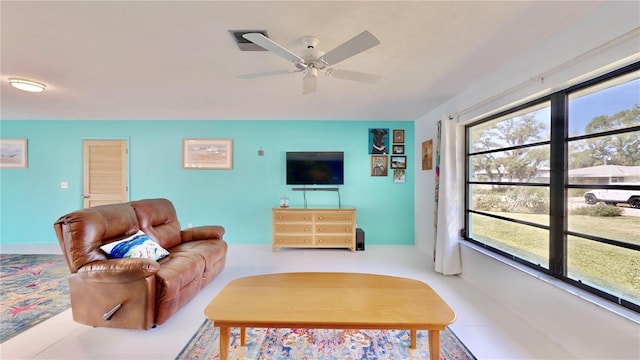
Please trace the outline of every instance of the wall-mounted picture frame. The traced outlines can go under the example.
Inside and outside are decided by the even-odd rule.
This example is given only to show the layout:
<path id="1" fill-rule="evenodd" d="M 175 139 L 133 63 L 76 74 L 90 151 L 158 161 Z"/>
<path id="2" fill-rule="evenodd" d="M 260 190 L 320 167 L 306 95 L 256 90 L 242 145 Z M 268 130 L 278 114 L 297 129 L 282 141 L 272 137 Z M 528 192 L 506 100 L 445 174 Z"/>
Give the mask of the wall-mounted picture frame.
<path id="1" fill-rule="evenodd" d="M 406 169 L 406 161 L 407 157 L 405 156 L 391 156 L 391 166 L 389 166 L 393 169 Z"/>
<path id="2" fill-rule="evenodd" d="M 395 169 L 393 179 L 394 183 L 405 183 L 406 179 L 405 172 L 407 170 L 401 169 Z"/>
<path id="3" fill-rule="evenodd" d="M 393 142 L 396 143 L 404 143 L 404 130 L 400 129 L 394 129 L 393 132 Z"/>
<path id="4" fill-rule="evenodd" d="M 392 147 L 392 154 L 404 154 L 405 152 L 405 145 L 401 145 L 395 144 Z"/>
<path id="5" fill-rule="evenodd" d="M 433 160 L 432 139 L 422 142 L 422 170 L 431 170 L 433 166 Z"/>
<path id="6" fill-rule="evenodd" d="M 17 169 L 22 168 L 27 168 L 27 139 L 14 139 L 6 138 L 4 139 L 0 139 L 0 168 L 13 168 Z"/>
<path id="7" fill-rule="evenodd" d="M 389 154 L 389 128 L 369 128 L 369 154 Z"/>
<path id="8" fill-rule="evenodd" d="M 232 169 L 232 139 L 189 139 L 185 138 L 183 141 L 183 169 Z"/>
<path id="9" fill-rule="evenodd" d="M 371 156 L 371 176 L 387 176 L 388 174 L 388 157 L 386 156 Z"/>

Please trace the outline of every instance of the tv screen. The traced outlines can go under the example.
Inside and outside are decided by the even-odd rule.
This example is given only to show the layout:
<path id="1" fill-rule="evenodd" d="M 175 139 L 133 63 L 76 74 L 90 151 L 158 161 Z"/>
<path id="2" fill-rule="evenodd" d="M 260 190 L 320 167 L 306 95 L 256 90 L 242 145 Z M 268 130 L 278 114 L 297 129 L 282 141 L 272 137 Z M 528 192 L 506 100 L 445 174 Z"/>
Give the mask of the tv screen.
<path id="1" fill-rule="evenodd" d="M 287 185 L 344 185 L 344 152 L 286 152 L 286 181 Z"/>

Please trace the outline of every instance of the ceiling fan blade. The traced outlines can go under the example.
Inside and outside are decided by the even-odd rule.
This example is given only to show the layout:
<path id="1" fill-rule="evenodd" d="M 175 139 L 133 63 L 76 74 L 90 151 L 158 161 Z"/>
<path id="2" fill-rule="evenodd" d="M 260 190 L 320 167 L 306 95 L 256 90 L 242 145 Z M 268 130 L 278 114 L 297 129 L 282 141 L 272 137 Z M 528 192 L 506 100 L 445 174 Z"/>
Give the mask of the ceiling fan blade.
<path id="1" fill-rule="evenodd" d="M 364 31 L 341 45 L 323 55 L 320 60 L 328 65 L 334 65 L 346 59 L 380 44 L 380 40 L 374 35 L 367 31 Z"/>
<path id="2" fill-rule="evenodd" d="M 256 78 L 272 76 L 277 75 L 292 73 L 299 72 L 299 70 L 293 71 L 295 70 L 276 70 L 278 71 L 274 71 L 255 73 L 241 75 L 237 76 L 242 79 L 252 79 Z"/>
<path id="3" fill-rule="evenodd" d="M 294 63 L 299 63 L 301 64 L 305 62 L 303 59 L 270 39 L 259 33 L 246 33 L 241 36 L 246 39 L 290 61 Z"/>
<path id="4" fill-rule="evenodd" d="M 308 94 L 313 93 L 316 91 L 317 87 L 317 69 L 313 68 L 309 68 L 305 71 L 305 75 L 303 78 L 303 86 L 302 93 L 304 94 Z"/>
<path id="5" fill-rule="evenodd" d="M 345 70 L 334 69 L 330 69 L 326 71 L 326 76 L 333 77 L 341 79 L 361 82 L 366 83 L 375 83 L 381 77 L 378 75 L 360 72 Z"/>

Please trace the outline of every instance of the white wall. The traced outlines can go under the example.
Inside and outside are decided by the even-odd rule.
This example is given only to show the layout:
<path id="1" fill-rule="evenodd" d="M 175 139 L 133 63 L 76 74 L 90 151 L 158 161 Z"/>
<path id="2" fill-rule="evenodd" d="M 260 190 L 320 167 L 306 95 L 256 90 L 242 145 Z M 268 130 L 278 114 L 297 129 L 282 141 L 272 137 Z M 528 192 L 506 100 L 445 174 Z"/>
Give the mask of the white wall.
<path id="1" fill-rule="evenodd" d="M 434 109 L 415 122 L 415 159 L 421 159 L 421 143 L 426 140 L 436 138 L 437 121 L 444 116 L 453 115 L 462 125 L 496 112 L 540 97 L 640 60 L 640 2 L 606 2 L 598 11 L 537 48 L 532 49 L 519 60 L 514 62 Z M 434 237 L 433 214 L 434 170 L 422 172 L 420 161 L 415 161 L 415 221 L 416 247 L 432 255 Z M 492 286 L 490 282 L 512 278 L 512 273 L 520 271 L 510 267 L 496 267 L 488 278 L 477 284 L 480 287 L 491 287 L 495 298 L 534 304 L 536 300 L 535 290 L 519 289 L 528 294 L 515 300 L 509 295 L 512 291 L 509 286 Z M 481 264 L 485 255 L 476 251 L 463 251 L 463 273 Z M 557 292 L 550 296 L 564 297 L 571 296 L 565 292 Z M 458 144 L 459 151 L 464 153 L 464 144 Z M 471 281 L 478 281 L 479 277 L 472 277 Z M 459 198 L 463 201 L 463 193 Z"/>

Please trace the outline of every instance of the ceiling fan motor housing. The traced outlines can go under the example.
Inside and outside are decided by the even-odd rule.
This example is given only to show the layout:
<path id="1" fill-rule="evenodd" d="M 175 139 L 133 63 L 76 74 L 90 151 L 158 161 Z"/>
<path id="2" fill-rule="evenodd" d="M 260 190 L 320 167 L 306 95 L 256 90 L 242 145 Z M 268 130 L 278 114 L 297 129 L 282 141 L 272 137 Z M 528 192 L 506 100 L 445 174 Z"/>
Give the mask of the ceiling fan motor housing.
<path id="1" fill-rule="evenodd" d="M 305 47 L 308 48 L 315 48 L 319 42 L 319 40 L 317 37 L 313 36 L 306 36 L 302 38 L 302 41 Z"/>
<path id="2" fill-rule="evenodd" d="M 301 39 L 305 47 L 301 52 L 300 57 L 304 59 L 306 64 L 306 67 L 310 67 L 322 70 L 326 67 L 326 64 L 319 60 L 326 52 L 316 49 L 319 42 L 318 38 L 313 36 L 306 36 Z"/>

